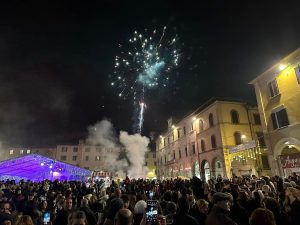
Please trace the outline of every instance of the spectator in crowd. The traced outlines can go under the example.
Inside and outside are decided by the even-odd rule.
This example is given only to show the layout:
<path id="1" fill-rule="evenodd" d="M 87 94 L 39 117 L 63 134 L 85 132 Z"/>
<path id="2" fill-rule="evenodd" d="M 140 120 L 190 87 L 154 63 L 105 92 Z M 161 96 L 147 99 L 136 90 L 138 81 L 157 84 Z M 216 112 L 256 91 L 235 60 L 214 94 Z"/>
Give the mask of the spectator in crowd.
<path id="1" fill-rule="evenodd" d="M 270 210 L 262 208 L 258 208 L 254 210 L 254 211 L 251 215 L 249 219 L 249 224 L 252 225 L 276 225 L 275 219 L 273 214 Z"/>
<path id="2" fill-rule="evenodd" d="M 217 192 L 212 196 L 212 201 L 214 205 L 211 211 L 206 220 L 206 225 L 221 225 L 225 224 L 230 225 L 237 225 L 237 223 L 232 220 L 229 216 L 230 209 L 232 197 L 227 193 Z"/>

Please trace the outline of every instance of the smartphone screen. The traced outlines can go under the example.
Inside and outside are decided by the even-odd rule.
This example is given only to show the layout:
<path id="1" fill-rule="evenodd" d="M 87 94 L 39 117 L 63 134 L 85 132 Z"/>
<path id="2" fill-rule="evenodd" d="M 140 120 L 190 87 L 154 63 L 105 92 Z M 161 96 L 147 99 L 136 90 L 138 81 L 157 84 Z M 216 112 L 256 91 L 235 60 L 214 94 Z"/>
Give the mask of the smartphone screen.
<path id="1" fill-rule="evenodd" d="M 149 200 L 147 201 L 147 205 L 146 218 L 147 222 L 152 222 L 150 223 L 154 225 L 157 224 L 158 207 L 157 204 L 159 203 L 155 200 Z"/>
<path id="2" fill-rule="evenodd" d="M 44 224 L 48 224 L 50 221 L 50 214 L 51 213 L 47 212 L 43 214 L 43 222 Z"/>

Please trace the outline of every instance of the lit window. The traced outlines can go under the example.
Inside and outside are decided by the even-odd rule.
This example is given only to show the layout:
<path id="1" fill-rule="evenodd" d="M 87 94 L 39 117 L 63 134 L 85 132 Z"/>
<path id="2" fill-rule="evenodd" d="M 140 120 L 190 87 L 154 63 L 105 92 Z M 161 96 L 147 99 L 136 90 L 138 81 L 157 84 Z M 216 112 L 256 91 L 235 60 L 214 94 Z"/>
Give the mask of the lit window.
<path id="1" fill-rule="evenodd" d="M 15 150 L 10 150 L 10 155 L 13 155 L 14 151 Z"/>
<path id="2" fill-rule="evenodd" d="M 95 161 L 100 161 L 101 159 L 101 157 L 99 156 L 95 156 Z"/>
<path id="3" fill-rule="evenodd" d="M 29 154 L 31 153 L 31 150 L 29 149 L 28 148 L 26 153 Z"/>
<path id="4" fill-rule="evenodd" d="M 20 150 L 20 154 L 24 154 L 24 150 Z"/>
<path id="5" fill-rule="evenodd" d="M 271 115 L 273 127 L 275 129 L 281 128 L 289 125 L 289 122 L 287 113 L 286 109 L 282 109 L 276 112 L 273 112 Z"/>
<path id="6" fill-rule="evenodd" d="M 272 80 L 272 81 L 268 83 L 269 93 L 271 98 L 277 96 L 279 93 L 278 87 L 276 79 Z"/>

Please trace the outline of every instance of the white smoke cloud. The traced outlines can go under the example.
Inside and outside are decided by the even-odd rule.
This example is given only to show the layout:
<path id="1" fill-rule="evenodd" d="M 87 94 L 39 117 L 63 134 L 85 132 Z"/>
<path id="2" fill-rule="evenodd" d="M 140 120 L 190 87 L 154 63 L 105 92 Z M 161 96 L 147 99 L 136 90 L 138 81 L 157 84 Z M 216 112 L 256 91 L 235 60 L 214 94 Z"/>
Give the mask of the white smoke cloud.
<path id="1" fill-rule="evenodd" d="M 120 133 L 120 141 L 124 146 L 126 150 L 127 156 L 131 163 L 130 167 L 128 171 L 128 176 L 131 177 L 140 178 L 138 177 L 144 178 L 147 173 L 147 167 L 144 166 L 145 162 L 145 154 L 148 150 L 149 139 L 146 137 L 142 136 L 139 134 L 130 135 L 126 132 L 122 131 Z"/>
<path id="2" fill-rule="evenodd" d="M 130 178 L 145 178 L 147 173 L 147 167 L 144 166 L 145 162 L 145 154 L 148 150 L 149 139 L 139 134 L 129 135 L 127 132 L 123 131 L 120 132 L 120 137 L 117 137 L 116 133 L 111 122 L 107 120 L 103 120 L 88 128 L 89 134 L 86 140 L 88 144 L 95 145 L 99 145 L 103 147 L 107 150 L 104 155 L 103 167 L 118 174 L 122 176 L 127 173 Z M 125 159 L 119 159 L 120 151 L 123 147 L 125 150 L 126 157 L 129 161 L 129 162 Z"/>
<path id="3" fill-rule="evenodd" d="M 107 120 L 103 120 L 99 122 L 92 126 L 89 126 L 88 129 L 89 135 L 86 141 L 90 144 L 93 145 L 100 145 L 106 148 L 116 148 L 116 140 L 117 140 L 116 136 L 115 131 L 111 122 Z"/>

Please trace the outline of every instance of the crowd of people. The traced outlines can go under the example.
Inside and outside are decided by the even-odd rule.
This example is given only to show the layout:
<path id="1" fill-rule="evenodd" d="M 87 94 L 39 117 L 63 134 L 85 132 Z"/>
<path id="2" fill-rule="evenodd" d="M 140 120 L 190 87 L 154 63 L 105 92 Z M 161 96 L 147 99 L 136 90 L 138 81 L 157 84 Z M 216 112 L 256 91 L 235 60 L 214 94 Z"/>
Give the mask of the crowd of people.
<path id="1" fill-rule="evenodd" d="M 45 180 L 41 182 L 34 182 L 21 180 L 17 183 L 11 180 L 0 181 L 0 225 L 115 225 L 143 225 L 154 224 L 163 225 L 167 224 L 180 225 L 291 225 L 300 224 L 300 177 L 295 174 L 287 178 L 263 176 L 259 178 L 255 176 L 243 177 L 235 176 L 231 179 L 213 178 L 205 182 L 195 177 L 189 180 L 178 179 L 162 180 L 129 179 L 112 181 L 110 186 L 106 186 L 103 180 L 86 183 L 75 181 L 53 181 Z M 157 220 L 147 220 L 147 200 L 157 203 Z"/>

